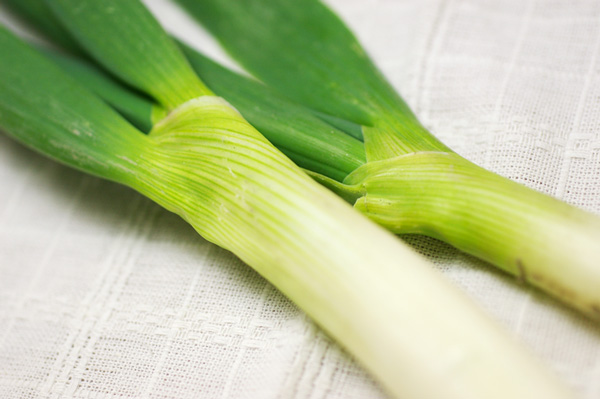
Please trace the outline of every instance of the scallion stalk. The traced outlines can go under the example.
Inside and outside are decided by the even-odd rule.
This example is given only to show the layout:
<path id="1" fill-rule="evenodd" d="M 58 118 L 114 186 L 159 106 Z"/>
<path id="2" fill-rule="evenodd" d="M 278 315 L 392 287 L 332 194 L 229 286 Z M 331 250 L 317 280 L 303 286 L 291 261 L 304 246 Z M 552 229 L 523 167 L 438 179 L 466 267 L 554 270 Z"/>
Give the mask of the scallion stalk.
<path id="1" fill-rule="evenodd" d="M 561 386 L 445 281 L 423 260 L 388 233 L 367 220 L 322 187 L 316 184 L 253 128 L 227 102 L 213 95 L 198 79 L 150 15 L 137 1 L 56 0 L 48 3 L 81 44 L 114 73 L 160 102 L 171 113 L 146 136 L 124 120 L 121 116 L 31 48 L 0 28 L 0 51 L 10 56 L 0 58 L 0 127 L 25 144 L 70 166 L 131 186 L 189 221 L 205 238 L 235 253 L 285 293 L 369 368 L 391 392 L 399 397 L 494 398 L 521 397 L 549 399 L 570 397 Z"/>
<path id="2" fill-rule="evenodd" d="M 318 0 L 230 0 L 178 0 L 188 11 L 208 28 L 246 69 L 262 81 L 309 108 L 362 125 L 367 162 L 341 181 L 314 173 L 315 178 L 349 200 L 366 215 L 395 233 L 419 233 L 441 239 L 466 252 L 481 258 L 541 289 L 596 320 L 600 318 L 600 218 L 518 185 L 481 168 L 454 153 L 425 129 L 403 100 L 384 79 L 353 35 L 337 16 Z"/>
<path id="3" fill-rule="evenodd" d="M 416 233 L 428 235 L 445 241 L 464 251 L 487 261 L 518 277 L 519 281 L 533 284 L 592 317 L 599 318 L 599 295 L 594 288 L 598 284 L 600 269 L 592 264 L 598 256 L 598 218 L 564 205 L 534 191 L 521 188 L 464 160 L 450 151 L 437 151 L 438 147 L 401 100 L 389 90 L 372 101 L 380 103 L 365 108 L 380 109 L 379 115 L 375 111 L 368 127 L 293 103 L 270 88 L 227 70 L 186 46 L 181 45 L 193 68 L 203 76 L 211 89 L 226 98 L 280 150 L 317 180 L 348 201 L 379 224 L 398 234 Z M 423 182 L 419 185 L 421 202 L 410 204 L 404 199 L 410 188 L 407 184 L 416 185 L 415 180 L 392 174 L 369 176 L 369 170 L 400 170 L 398 165 L 406 165 L 406 157 L 395 158 L 407 151 L 403 143 L 408 140 L 406 134 L 421 135 L 424 139 L 420 148 L 429 154 L 423 156 L 438 174 L 435 184 Z M 97 84 L 104 77 L 91 66 L 82 74 L 83 62 L 75 63 L 64 56 L 53 54 L 54 59 L 98 94 L 137 124 L 151 119 L 150 106 L 138 107 L 136 116 L 128 106 L 132 95 L 122 86 L 120 94 L 104 89 L 116 83 Z M 60 26 L 45 20 L 38 27 L 69 49 L 80 49 L 77 43 L 68 43 L 69 34 Z M 38 5 L 29 9 L 23 16 L 40 23 L 48 12 Z M 449 168 L 471 169 L 469 180 L 448 173 Z M 363 69 L 362 73 L 376 75 L 373 65 L 363 61 L 353 63 Z M 452 191 L 439 192 L 444 182 L 451 182 Z M 367 140 L 365 146 L 341 132 Z M 449 202 L 433 207 L 427 195 L 436 197 L 435 203 Z M 557 228 L 548 228 L 546 220 L 562 220 L 553 224 Z M 32 4 L 31 0 L 18 6 L 17 11 Z M 478 197 L 473 197 L 472 185 L 478 186 Z M 564 273 L 565 265 L 572 265 L 570 273 Z M 365 150 L 370 161 L 368 166 L 360 167 L 366 162 Z M 353 47 L 352 40 L 346 36 L 347 46 Z M 380 91 L 384 91 L 385 82 L 379 82 Z M 425 173 L 431 178 L 433 171 L 415 171 Z M 193 12 L 197 4 L 187 3 Z M 581 238 L 565 240 L 565 235 Z M 451 209 L 455 217 L 445 216 Z M 234 1 L 225 8 L 237 7 Z M 217 13 L 232 12 L 218 8 Z M 341 99 L 330 97 L 332 104 Z M 335 108 L 324 108 L 328 112 L 335 112 Z M 465 182 L 465 186 L 457 185 L 456 181 Z M 292 88 L 291 94 L 301 100 Z M 572 243 L 574 247 L 565 246 L 566 241 Z M 364 182 L 356 181 L 360 175 Z M 342 127 L 341 131 L 331 125 Z"/>
<path id="4" fill-rule="evenodd" d="M 228 100 L 271 142 L 299 166 L 327 177 L 341 181 L 350 173 L 365 162 L 364 146 L 357 138 L 362 139 L 361 126 L 314 111 L 293 102 L 257 81 L 230 71 L 182 43 L 179 43 L 195 72 L 201 75 L 209 88 Z M 148 98 L 135 92 L 121 81 L 117 81 L 96 65 L 92 64 L 85 55 L 81 55 L 81 47 L 54 17 L 50 9 L 43 0 L 29 0 L 22 2 L 15 0 L 4 0 L 10 10 L 68 54 L 46 49 L 44 53 L 63 68 L 66 72 L 108 103 L 144 131 L 149 131 L 152 122 L 163 117 L 166 111 L 161 105 L 149 103 Z"/>

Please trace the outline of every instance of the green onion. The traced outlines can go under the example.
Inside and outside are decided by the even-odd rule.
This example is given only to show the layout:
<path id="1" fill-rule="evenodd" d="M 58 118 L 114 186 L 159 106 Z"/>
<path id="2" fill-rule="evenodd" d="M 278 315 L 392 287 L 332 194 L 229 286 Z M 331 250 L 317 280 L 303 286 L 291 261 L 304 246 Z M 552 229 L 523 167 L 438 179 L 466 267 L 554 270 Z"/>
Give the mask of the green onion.
<path id="1" fill-rule="evenodd" d="M 548 399 L 569 397 L 564 388 L 544 371 L 432 270 L 429 265 L 400 242 L 310 179 L 241 117 L 237 111 L 222 99 L 213 95 L 193 73 L 182 56 L 139 2 L 131 0 L 59 0 L 48 3 L 85 49 L 111 71 L 156 100 L 170 111 L 167 117 L 155 124 L 149 135 L 145 135 L 48 60 L 0 28 L 0 74 L 0 127 L 25 144 L 72 167 L 131 186 L 182 217 L 207 239 L 235 253 L 299 305 L 364 364 L 398 397 L 495 398 L 520 397 Z"/>
<path id="2" fill-rule="evenodd" d="M 14 17 L 23 21 L 40 34 L 48 38 L 60 48 L 66 50 L 71 54 L 81 57 L 86 57 L 85 53 L 77 43 L 66 30 L 61 27 L 59 22 L 51 12 L 44 0 L 3 0 L 2 3 Z"/>
<path id="3" fill-rule="evenodd" d="M 348 132 L 355 137 L 362 138 L 361 126 L 311 110 L 291 102 L 283 96 L 255 80 L 235 74 L 185 45 L 180 44 L 191 65 L 213 91 L 217 91 L 231 103 L 281 151 L 301 167 L 339 181 L 365 162 L 364 146 L 359 141 L 348 136 Z M 6 0 L 11 10 L 39 30 L 56 44 L 74 55 L 66 55 L 56 51 L 44 50 L 45 54 L 58 64 L 73 77 L 102 98 L 142 130 L 150 131 L 148 124 L 164 115 L 164 107 L 148 103 L 148 99 L 122 83 L 111 78 L 97 66 L 81 58 L 79 45 L 52 15 L 51 11 L 42 0 L 29 0 L 23 3 L 16 0 Z"/>
<path id="4" fill-rule="evenodd" d="M 273 90 L 251 79 L 237 75 L 216 64 L 183 44 L 184 51 L 194 69 L 203 76 L 211 89 L 226 98 L 280 150 L 317 180 L 351 203 L 376 222 L 398 234 L 416 233 L 428 235 L 445 241 L 466 252 L 484 259 L 518 277 L 519 281 L 532 283 L 596 319 L 600 317 L 598 298 L 595 288 L 600 280 L 594 261 L 598 256 L 598 218 L 508 182 L 467 162 L 449 151 L 435 151 L 435 146 L 426 147 L 433 140 L 431 135 L 422 129 L 406 105 L 388 88 L 371 63 L 360 60 L 355 63 L 355 76 L 372 75 L 372 80 L 379 80 L 380 98 L 388 97 L 386 101 L 380 101 L 380 114 L 388 117 L 377 120 L 376 105 L 363 104 L 361 112 L 373 114 L 370 125 L 361 126 L 341 118 L 293 103 Z M 122 87 L 119 93 L 105 89 L 116 83 L 100 84 L 101 73 L 90 64 L 86 73 L 79 72 L 82 62 L 76 63 L 55 53 L 52 58 L 139 126 L 144 126 L 152 118 L 150 105 L 136 108 L 137 114 L 127 107 L 132 94 Z M 393 159 L 405 151 L 393 144 L 397 138 L 385 138 L 395 129 L 405 135 L 411 126 L 418 126 L 416 132 L 424 137 L 422 150 L 429 149 L 430 155 L 422 155 L 436 172 L 413 170 L 414 176 L 408 176 L 405 169 L 406 159 Z M 68 43 L 69 34 L 59 25 L 48 23 L 41 7 L 32 7 L 24 16 L 41 24 L 41 28 L 59 43 L 67 43 L 66 49 L 80 48 L 76 43 Z M 346 87 L 349 92 L 337 96 L 327 91 L 318 95 L 331 96 L 323 109 L 328 112 L 337 112 L 331 104 L 342 103 L 352 95 L 352 88 Z M 359 169 L 365 162 L 365 147 L 347 135 L 363 140 L 363 129 L 367 134 L 367 152 L 371 160 L 369 165 Z M 424 173 L 428 180 L 419 181 L 419 194 L 408 199 L 407 184 L 415 185 Z M 401 175 L 369 176 L 368 170 L 403 170 Z M 307 100 L 300 97 L 292 81 L 287 94 L 316 107 L 315 98 Z M 224 8 L 213 8 L 210 12 L 235 13 L 235 1 Z M 340 34 L 352 50 L 359 45 L 346 34 Z M 340 22 L 329 14 L 329 26 L 341 31 Z M 451 168 L 458 170 L 472 169 L 470 175 L 448 173 Z M 390 155 L 391 159 L 375 164 L 373 160 Z M 573 264 L 569 273 L 564 272 L 564 264 Z M 185 3 L 194 11 L 199 4 Z M 398 116 L 395 122 L 388 115 L 395 112 Z M 576 238 L 572 240 L 563 240 L 564 235 Z M 388 105 L 396 102 L 396 111 Z M 356 95 L 355 104 L 363 101 Z M 265 80 L 273 78 L 267 71 Z M 345 61 L 353 56 L 346 54 Z M 299 88 L 309 87 L 309 82 Z M 369 100 L 368 93 L 361 94 Z M 366 57 L 362 51 L 359 58 Z"/>
<path id="5" fill-rule="evenodd" d="M 320 112 L 372 128 L 363 130 L 368 160 L 375 160 L 404 153 L 420 151 L 449 151 L 447 147 L 432 135 L 422 126 L 409 108 L 384 79 L 352 34 L 333 13 L 318 1 L 312 0 L 289 1 L 281 0 L 239 0 L 223 1 L 177 0 L 185 8 L 217 37 L 223 45 L 249 72 L 287 96 Z"/>
<path id="6" fill-rule="evenodd" d="M 54 61 L 72 77 L 83 84 L 101 98 L 108 103 L 133 124 L 141 130 L 145 132 L 150 132 L 153 124 L 153 120 L 162 119 L 166 114 L 166 110 L 155 103 L 152 99 L 121 84 L 112 77 L 96 66 L 81 59 L 45 49 L 41 49 L 45 55 Z"/>
<path id="7" fill-rule="evenodd" d="M 403 100 L 398 96 L 372 63 L 356 39 L 337 17 L 318 0 L 201 0 L 177 0 L 195 17 L 205 25 L 246 69 L 267 84 L 309 108 L 362 125 L 367 163 L 359 167 L 343 180 L 315 175 L 316 179 L 347 199 L 373 220 L 395 233 L 420 233 L 443 240 L 466 252 L 481 258 L 554 296 L 591 317 L 600 321 L 600 218 L 503 179 L 465 160 L 446 147 L 422 126 Z"/>
<path id="8" fill-rule="evenodd" d="M 277 92 L 252 79 L 235 74 L 186 46 L 182 47 L 191 65 L 197 73 L 205 78 L 208 86 L 228 100 L 262 133 L 277 147 L 300 166 L 335 179 L 343 179 L 351 172 L 365 163 L 364 146 L 360 141 L 324 120 L 323 116 L 308 111 L 306 107 L 293 103 Z M 353 126 L 341 125 L 350 132 Z"/>

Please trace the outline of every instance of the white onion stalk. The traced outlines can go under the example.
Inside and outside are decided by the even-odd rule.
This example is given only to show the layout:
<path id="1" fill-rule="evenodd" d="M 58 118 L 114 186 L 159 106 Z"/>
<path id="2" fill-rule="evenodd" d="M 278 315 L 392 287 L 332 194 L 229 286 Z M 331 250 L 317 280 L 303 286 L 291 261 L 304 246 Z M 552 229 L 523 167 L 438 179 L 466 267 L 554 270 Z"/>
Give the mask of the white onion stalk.
<path id="1" fill-rule="evenodd" d="M 429 264 L 389 233 L 370 222 L 338 198 L 311 180 L 271 145 L 221 98 L 206 96 L 188 102 L 175 110 L 150 133 L 150 144 L 139 160 L 147 172 L 133 186 L 167 208 L 180 214 L 205 238 L 232 251 L 266 278 L 297 304 L 373 373 L 391 393 L 400 398 L 512 398 L 545 399 L 570 397 L 565 389 L 458 291 L 447 283 Z"/>

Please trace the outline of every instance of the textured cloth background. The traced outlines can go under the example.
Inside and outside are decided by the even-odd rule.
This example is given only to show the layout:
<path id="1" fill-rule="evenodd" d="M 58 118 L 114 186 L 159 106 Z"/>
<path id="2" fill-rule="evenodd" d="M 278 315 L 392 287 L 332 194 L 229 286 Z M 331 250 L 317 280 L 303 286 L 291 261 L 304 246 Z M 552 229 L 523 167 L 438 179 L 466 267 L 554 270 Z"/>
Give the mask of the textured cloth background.
<path id="1" fill-rule="evenodd" d="M 313 325 L 297 308 L 234 256 L 202 240 L 188 225 L 131 190 L 78 173 L 43 158 L 0 134 L 0 398 L 295 398 L 381 398 L 386 397 L 366 373 Z M 517 181 L 591 211 L 600 214 L 600 3 L 596 0 L 332 0 L 328 2 L 348 22 L 380 66 L 424 122 L 442 140 L 468 159 Z M 582 399 L 600 399 L 600 327 L 485 264 L 433 239 L 414 237 L 407 240 L 551 367 Z M 145 1 L 170 30 L 218 58 L 225 59 L 212 40 L 171 4 L 162 0 Z"/>

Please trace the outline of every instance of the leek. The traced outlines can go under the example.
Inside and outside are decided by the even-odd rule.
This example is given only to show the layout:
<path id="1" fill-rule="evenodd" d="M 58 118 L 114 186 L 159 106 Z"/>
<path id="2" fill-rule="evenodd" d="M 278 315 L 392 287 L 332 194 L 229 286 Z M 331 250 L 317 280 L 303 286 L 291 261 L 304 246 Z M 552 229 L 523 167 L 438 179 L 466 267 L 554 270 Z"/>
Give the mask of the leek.
<path id="1" fill-rule="evenodd" d="M 267 48 L 290 52 L 287 47 L 294 43 L 297 60 L 321 60 L 328 68 L 324 76 L 310 77 L 305 66 L 299 71 L 292 55 L 281 57 L 254 73 L 306 106 L 291 101 L 271 88 L 227 70 L 186 46 L 182 47 L 193 68 L 203 76 L 211 89 L 228 100 L 279 149 L 318 181 L 332 190 L 382 226 L 397 234 L 423 234 L 445 241 L 462 250 L 487 261 L 516 276 L 520 282 L 533 284 L 593 318 L 600 318 L 600 295 L 596 288 L 600 282 L 600 270 L 595 261 L 599 255 L 600 222 L 597 217 L 510 182 L 467 162 L 444 146 L 421 126 L 415 116 L 382 78 L 367 57 L 356 41 L 338 19 L 317 2 L 309 0 L 310 6 L 268 13 L 273 26 L 286 25 L 282 31 L 294 36 L 293 40 L 277 38 L 270 43 L 268 28 L 261 26 L 259 39 L 246 33 L 263 15 L 265 8 L 254 7 L 245 19 L 247 5 L 230 2 L 218 6 L 181 0 L 193 12 L 201 16 L 214 15 L 207 23 L 209 27 L 226 18 L 242 18 L 236 25 L 240 37 L 252 37 Z M 59 24 L 49 24 L 41 7 L 30 7 L 25 14 L 20 10 L 36 0 L 23 3 L 11 1 L 24 16 L 69 51 L 77 53 L 79 46 Z M 104 91 L 112 83 L 94 84 L 98 78 L 81 74 L 74 62 L 63 56 L 51 55 L 56 61 L 119 110 L 125 108 L 129 94 L 125 87 L 118 96 Z M 324 58 L 323 51 L 311 49 L 312 43 L 317 43 L 314 23 L 302 25 L 302 21 L 313 21 L 323 19 L 331 38 L 325 44 L 332 54 L 345 53 L 338 61 Z M 249 61 L 242 44 L 237 51 L 233 32 L 226 32 L 223 41 L 231 44 L 232 52 L 246 62 L 259 64 L 258 53 Z M 146 106 L 135 114 L 123 112 L 133 122 L 152 119 L 152 106 Z M 408 161 L 427 158 L 418 164 L 430 166 L 432 170 L 404 169 Z M 314 36 L 312 42 L 295 36 L 300 29 L 306 34 Z M 404 158 L 405 153 L 424 153 L 416 158 Z M 348 84 L 338 78 L 338 74 L 348 73 Z M 270 10 L 277 10 L 277 2 L 269 0 Z M 298 84 L 289 71 L 303 77 Z M 279 75 L 271 73 L 271 68 L 281 69 Z M 337 87 L 334 91 L 321 89 L 330 86 Z M 367 137 L 366 145 L 361 143 L 364 133 Z M 360 84 L 352 85 L 358 76 Z"/>
<path id="2" fill-rule="evenodd" d="M 479 167 L 457 155 L 427 131 L 402 99 L 385 80 L 356 39 L 336 15 L 318 0 L 299 0 L 291 2 L 282 0 L 178 0 L 190 13 L 206 26 L 250 73 L 297 102 L 325 114 L 361 125 L 367 162 L 342 180 L 314 173 L 316 179 L 344 197 L 368 217 L 397 234 L 424 234 L 447 242 L 459 249 L 483 259 L 552 295 L 596 320 L 600 320 L 600 218 L 509 181 Z"/>
<path id="3" fill-rule="evenodd" d="M 367 366 L 393 394 L 404 397 L 491 398 L 497 397 L 562 398 L 570 396 L 530 358 L 432 270 L 428 264 L 384 230 L 377 227 L 305 175 L 241 117 L 228 103 L 216 96 L 197 78 L 177 49 L 138 1 L 59 0 L 48 3 L 85 49 L 118 76 L 161 104 L 169 112 L 146 136 L 98 98 L 34 50 L 0 28 L 0 127 L 21 142 L 67 165 L 132 187 L 171 211 L 178 213 L 207 239 L 235 253 L 286 294 Z"/>
<path id="4" fill-rule="evenodd" d="M 231 103 L 281 151 L 301 167 L 336 180 L 343 180 L 347 175 L 365 162 L 364 146 L 355 138 L 350 137 L 347 132 L 362 139 L 362 133 L 358 125 L 317 113 L 290 101 L 275 91 L 252 79 L 235 74 L 181 43 L 180 45 L 191 65 L 213 91 L 217 91 Z M 167 112 L 161 105 L 149 103 L 149 99 L 131 88 L 88 61 L 80 53 L 80 46 L 56 20 L 43 0 L 30 0 L 23 2 L 16 0 L 4 0 L 9 9 L 69 54 L 43 49 L 44 53 L 63 68 L 66 72 L 103 99 L 142 130 L 149 131 L 152 122 L 161 118 Z M 332 121 L 341 126 L 343 131 L 327 122 Z"/>

